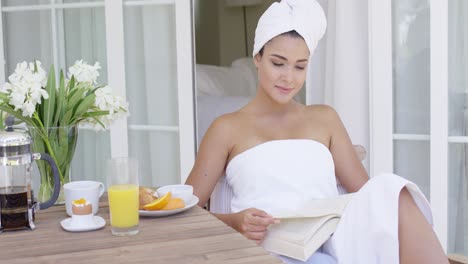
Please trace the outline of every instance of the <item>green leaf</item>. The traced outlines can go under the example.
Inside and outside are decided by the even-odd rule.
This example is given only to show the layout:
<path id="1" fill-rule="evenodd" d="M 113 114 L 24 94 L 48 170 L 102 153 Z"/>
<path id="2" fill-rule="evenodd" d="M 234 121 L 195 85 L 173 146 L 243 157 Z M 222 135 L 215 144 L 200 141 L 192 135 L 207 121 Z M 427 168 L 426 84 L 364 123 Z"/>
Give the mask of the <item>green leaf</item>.
<path id="1" fill-rule="evenodd" d="M 67 111 L 64 115 L 62 120 L 61 125 L 64 126 L 71 124 L 71 119 L 73 115 L 73 110 L 71 109 Z"/>
<path id="2" fill-rule="evenodd" d="M 71 160 L 69 160 L 67 156 L 69 151 L 69 148 L 71 143 L 69 138 L 69 134 L 73 132 L 70 131 L 71 127 L 62 127 L 62 128 L 58 130 L 58 139 L 57 143 L 58 143 L 57 149 L 60 155 L 60 157 L 59 162 L 61 167 L 63 168 L 68 164 L 69 164 Z"/>
<path id="3" fill-rule="evenodd" d="M 52 123 L 54 116 L 53 116 L 55 108 L 56 85 L 56 83 L 54 66 L 52 65 L 51 65 L 48 78 L 47 84 L 45 88 L 49 96 L 49 98 L 44 100 L 43 104 L 44 104 L 42 116 L 43 123 L 45 127 L 50 127 Z"/>
<path id="4" fill-rule="evenodd" d="M 4 123 L 3 116 L 4 111 L 0 111 L 0 129 L 3 130 L 5 129 Z"/>
<path id="5" fill-rule="evenodd" d="M 80 89 L 74 89 L 70 94 L 67 99 L 68 103 L 67 107 L 68 107 L 67 111 L 69 109 L 75 109 L 83 98 L 84 96 L 84 90 Z"/>
<path id="6" fill-rule="evenodd" d="M 81 116 L 84 118 L 95 117 L 100 116 L 104 116 L 109 114 L 109 111 L 95 111 L 91 112 L 87 112 Z"/>
<path id="7" fill-rule="evenodd" d="M 98 86 L 88 90 L 87 94 L 85 95 L 87 96 L 92 93 L 93 93 L 97 92 L 95 91 L 102 88 L 106 86 L 107 85 L 98 85 Z"/>
<path id="8" fill-rule="evenodd" d="M 56 108 L 55 115 L 53 123 L 53 127 L 54 126 L 58 127 L 60 122 L 63 115 L 62 110 L 64 103 L 66 99 L 65 90 L 65 79 L 64 74 L 62 69 L 60 72 L 60 76 L 58 93 L 56 99 Z"/>
<path id="9" fill-rule="evenodd" d="M 4 111 L 12 115 L 18 119 L 21 120 L 29 125 L 35 126 L 35 125 L 34 121 L 30 118 L 28 117 L 24 117 L 19 111 L 15 111 L 14 109 L 9 106 L 0 104 L 0 110 L 3 111 Z"/>
<path id="10" fill-rule="evenodd" d="M 34 60 L 34 67 L 33 72 L 37 72 L 38 70 L 37 64 L 37 60 L 35 58 Z"/>
<path id="11" fill-rule="evenodd" d="M 106 126 L 97 118 L 93 117 L 94 120 L 98 123 L 104 128 L 106 128 Z"/>
<path id="12" fill-rule="evenodd" d="M 68 91 L 71 91 L 75 88 L 76 82 L 74 75 L 73 74 L 68 84 Z"/>
<path id="13" fill-rule="evenodd" d="M 87 112 L 94 103 L 95 101 L 95 94 L 91 94 L 89 95 L 83 99 L 74 112 L 74 118 L 72 119 L 77 119 L 81 118 L 82 115 Z"/>
<path id="14" fill-rule="evenodd" d="M 6 103 L 10 102 L 9 101 L 9 97 L 8 99 L 9 94 L 8 93 L 0 92 L 0 100 Z"/>
<path id="15" fill-rule="evenodd" d="M 105 127 L 104 123 L 101 122 L 97 117 L 93 116 L 89 117 L 91 118 L 102 127 L 105 128 L 106 126 Z"/>

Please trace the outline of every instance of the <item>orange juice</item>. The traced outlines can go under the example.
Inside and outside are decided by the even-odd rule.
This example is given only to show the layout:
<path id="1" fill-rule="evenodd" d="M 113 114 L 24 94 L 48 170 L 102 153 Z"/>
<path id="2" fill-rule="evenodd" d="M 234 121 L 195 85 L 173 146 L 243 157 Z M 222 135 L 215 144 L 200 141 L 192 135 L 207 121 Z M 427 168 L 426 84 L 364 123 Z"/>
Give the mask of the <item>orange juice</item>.
<path id="1" fill-rule="evenodd" d="M 112 227 L 123 228 L 133 227 L 138 225 L 139 215 L 139 189 L 137 185 L 131 184 L 124 184 L 120 185 L 113 185 L 108 188 L 108 195 L 110 211 L 110 219 Z"/>

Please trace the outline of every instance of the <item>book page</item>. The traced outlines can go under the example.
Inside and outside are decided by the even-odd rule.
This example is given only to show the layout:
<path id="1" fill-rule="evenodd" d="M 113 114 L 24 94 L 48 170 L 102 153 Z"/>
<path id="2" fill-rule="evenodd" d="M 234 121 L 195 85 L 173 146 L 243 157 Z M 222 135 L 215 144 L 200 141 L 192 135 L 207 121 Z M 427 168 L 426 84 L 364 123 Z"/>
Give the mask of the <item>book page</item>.
<path id="1" fill-rule="evenodd" d="M 339 216 L 335 215 L 327 215 L 327 216 L 308 218 L 298 218 L 284 219 L 281 223 L 270 226 L 262 245 L 268 251 L 287 256 L 304 261 L 308 259 L 334 232 L 339 221 Z"/>
<path id="2" fill-rule="evenodd" d="M 304 245 L 312 236 L 325 222 L 332 218 L 340 216 L 334 215 L 327 215 L 327 216 L 307 218 L 300 218 L 282 219 L 281 223 L 270 226 L 268 230 L 268 235 L 276 238 L 289 241 L 300 245 Z"/>
<path id="3" fill-rule="evenodd" d="M 304 201 L 304 205 L 299 209 L 283 214 L 273 215 L 274 218 L 293 218 L 316 217 L 330 215 L 336 215 L 340 216 L 344 210 L 347 204 L 350 200 L 353 194 L 349 194 L 341 195 L 335 197 L 323 199 L 313 199 L 315 200 Z"/>
<path id="4" fill-rule="evenodd" d="M 304 202 L 302 206 L 281 215 L 274 215 L 275 218 L 282 218 L 280 223 L 272 225 L 268 228 L 267 234 L 262 244 L 265 249 L 272 252 L 305 261 L 332 235 L 346 206 L 354 194 L 347 194 L 331 198 L 323 199 L 316 199 Z"/>

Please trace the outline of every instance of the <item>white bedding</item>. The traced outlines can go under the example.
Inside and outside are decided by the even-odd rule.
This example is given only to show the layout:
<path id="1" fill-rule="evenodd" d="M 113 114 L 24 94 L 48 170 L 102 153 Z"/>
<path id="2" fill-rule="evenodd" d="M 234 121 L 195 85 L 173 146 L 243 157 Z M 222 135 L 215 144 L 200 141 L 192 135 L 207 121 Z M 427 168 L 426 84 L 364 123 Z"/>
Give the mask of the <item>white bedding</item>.
<path id="1" fill-rule="evenodd" d="M 234 61 L 230 67 L 197 64 L 196 67 L 197 96 L 253 96 L 256 91 L 257 75 L 255 66 L 254 66 L 252 58 L 241 58 Z"/>
<path id="2" fill-rule="evenodd" d="M 197 142 L 200 143 L 202 137 L 214 119 L 220 115 L 238 110 L 248 102 L 249 98 L 256 94 L 257 75 L 256 70 L 251 57 L 236 59 L 230 67 L 196 64 L 197 100 Z"/>

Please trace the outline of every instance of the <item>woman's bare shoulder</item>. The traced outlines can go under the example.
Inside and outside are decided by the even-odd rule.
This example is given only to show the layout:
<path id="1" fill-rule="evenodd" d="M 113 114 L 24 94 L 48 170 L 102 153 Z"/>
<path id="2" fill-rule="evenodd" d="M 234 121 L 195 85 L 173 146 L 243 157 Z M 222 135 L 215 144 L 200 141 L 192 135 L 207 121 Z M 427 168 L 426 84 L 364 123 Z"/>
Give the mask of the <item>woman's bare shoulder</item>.
<path id="1" fill-rule="evenodd" d="M 242 113 L 238 111 L 234 112 L 230 113 L 224 114 L 216 118 L 211 125 L 214 129 L 223 131 L 232 129 L 239 125 L 239 121 L 240 123 L 242 118 Z"/>
<path id="2" fill-rule="evenodd" d="M 241 112 L 237 111 L 230 113 L 224 114 L 218 117 L 212 122 L 205 135 L 205 137 L 212 138 L 216 138 L 218 142 L 221 142 L 221 138 L 223 142 L 231 142 L 235 135 L 236 131 L 242 130 L 244 122 L 244 116 Z"/>
<path id="3" fill-rule="evenodd" d="M 306 108 L 307 115 L 312 116 L 310 117 L 321 119 L 319 120 L 335 121 L 339 120 L 339 118 L 338 114 L 334 108 L 332 106 L 323 104 L 315 104 L 313 105 L 307 105 Z"/>

